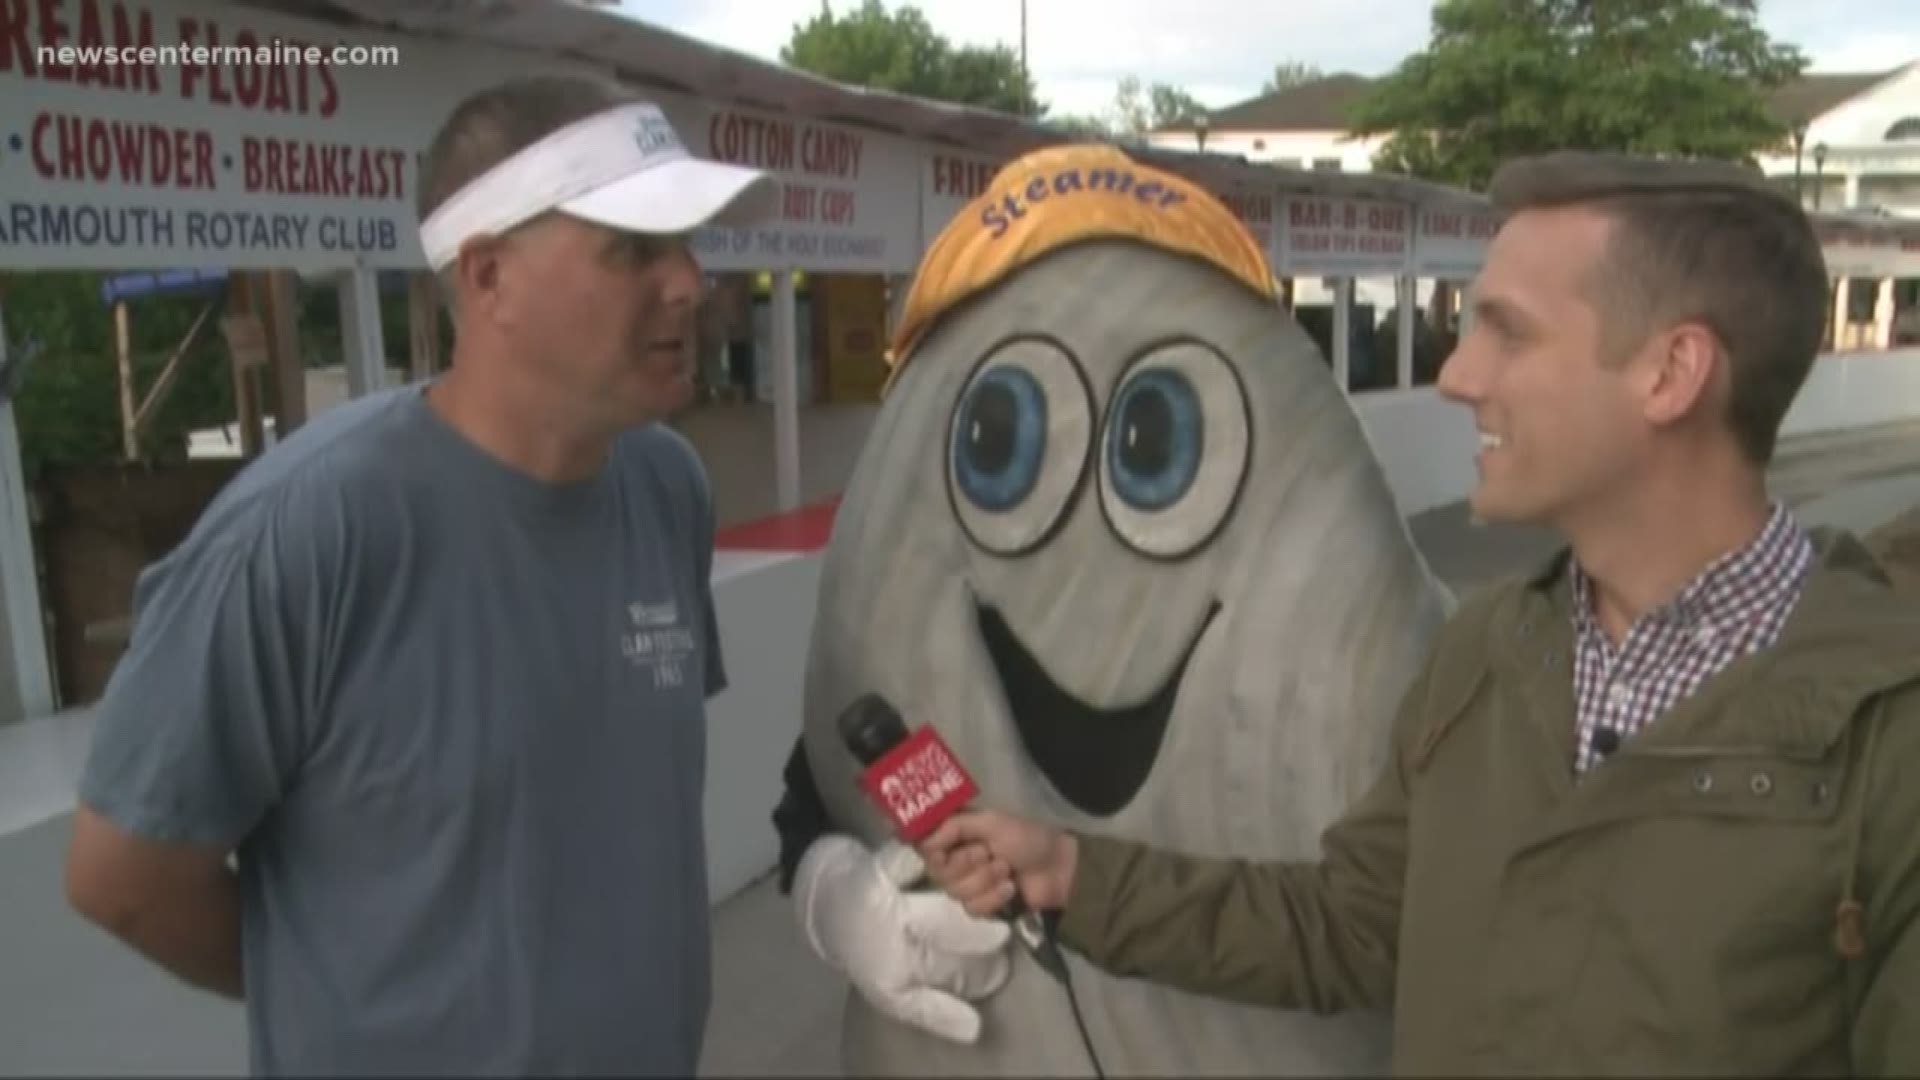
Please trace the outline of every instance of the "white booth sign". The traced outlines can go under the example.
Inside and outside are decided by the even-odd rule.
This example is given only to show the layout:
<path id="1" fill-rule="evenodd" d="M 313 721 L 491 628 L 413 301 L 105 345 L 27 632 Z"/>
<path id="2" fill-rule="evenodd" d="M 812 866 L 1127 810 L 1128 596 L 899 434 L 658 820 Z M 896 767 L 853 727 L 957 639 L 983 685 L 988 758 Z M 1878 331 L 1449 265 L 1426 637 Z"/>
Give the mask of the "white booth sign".
<path id="1" fill-rule="evenodd" d="M 1246 230 L 1277 275 L 1281 256 L 1279 240 L 1281 232 L 1276 219 L 1280 202 L 1277 191 L 1271 183 L 1222 175 L 1203 167 L 1205 163 L 1197 160 L 1186 164 L 1176 161 L 1155 163 L 1160 168 L 1180 177 L 1212 194 Z"/>
<path id="2" fill-rule="evenodd" d="M 1286 207 L 1277 270 L 1291 274 L 1362 275 L 1399 275 L 1411 269 L 1411 207 L 1406 203 L 1357 197 L 1322 197 L 1290 195 L 1283 200 Z"/>
<path id="3" fill-rule="evenodd" d="M 0 1 L 0 269 L 142 269 L 183 267 L 314 270 L 417 267 L 417 159 L 456 99 L 499 79 L 501 71 L 579 70 L 569 65 L 473 46 L 447 47 L 396 36 L 358 32 L 254 10 L 165 0 L 110 4 L 96 0 Z M 324 62 L 337 45 L 352 49 Z"/>
<path id="4" fill-rule="evenodd" d="M 1490 209 L 1470 207 L 1424 207 L 1419 212 L 1419 226 L 1413 254 L 1414 269 L 1419 276 L 1446 280 L 1468 280 L 1476 276 L 1484 262 L 1488 245 L 1500 225 L 1499 215 Z"/>
<path id="5" fill-rule="evenodd" d="M 417 238 L 418 163 L 427 144 L 456 101 L 511 74 L 582 72 L 586 66 L 470 44 L 446 46 L 412 37 L 352 31 L 255 10 L 168 0 L 110 4 L 97 0 L 0 0 L 0 269 L 411 269 L 424 265 Z M 907 140 L 835 124 L 721 108 L 688 97 L 655 94 L 694 153 L 770 168 L 782 179 L 782 221 L 764 229 L 706 233 L 697 239 L 703 263 L 714 269 L 910 270 L 918 260 L 920 150 Z M 355 50 L 323 61 L 340 44 Z"/>
<path id="6" fill-rule="evenodd" d="M 716 271 L 796 268 L 827 272 L 906 272 L 919 261 L 919 179 L 922 153 L 914 143 L 877 132 L 805 118 L 785 116 L 676 98 L 666 106 L 693 154 L 767 170 L 779 178 L 782 188 L 778 221 L 752 229 L 702 229 L 693 242 L 702 267 Z"/>
<path id="7" fill-rule="evenodd" d="M 921 250 L 931 246 L 940 233 L 967 204 L 985 191 L 1005 163 L 989 157 L 938 149 L 924 152 L 920 178 Z"/>
<path id="8" fill-rule="evenodd" d="M 1282 231 L 1275 226 L 1277 196 L 1274 191 L 1247 185 L 1233 185 L 1214 192 L 1248 231 L 1269 262 L 1277 264 L 1280 258 L 1279 235 Z"/>

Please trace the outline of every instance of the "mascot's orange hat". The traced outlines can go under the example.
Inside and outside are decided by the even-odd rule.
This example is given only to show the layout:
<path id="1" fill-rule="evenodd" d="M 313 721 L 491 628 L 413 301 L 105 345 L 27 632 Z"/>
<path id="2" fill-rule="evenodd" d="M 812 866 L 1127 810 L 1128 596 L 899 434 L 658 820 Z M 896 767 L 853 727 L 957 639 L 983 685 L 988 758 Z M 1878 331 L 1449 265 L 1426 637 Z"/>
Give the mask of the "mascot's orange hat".
<path id="1" fill-rule="evenodd" d="M 888 355 L 890 384 L 935 322 L 955 306 L 1051 252 L 1074 243 L 1103 238 L 1129 238 L 1212 264 L 1263 297 L 1277 298 L 1271 272 L 1263 252 L 1231 211 L 1211 193 L 1186 179 L 1137 163 L 1113 146 L 1080 143 L 1035 151 L 1006 164 L 984 192 L 955 215 L 927 250 L 906 301 Z"/>

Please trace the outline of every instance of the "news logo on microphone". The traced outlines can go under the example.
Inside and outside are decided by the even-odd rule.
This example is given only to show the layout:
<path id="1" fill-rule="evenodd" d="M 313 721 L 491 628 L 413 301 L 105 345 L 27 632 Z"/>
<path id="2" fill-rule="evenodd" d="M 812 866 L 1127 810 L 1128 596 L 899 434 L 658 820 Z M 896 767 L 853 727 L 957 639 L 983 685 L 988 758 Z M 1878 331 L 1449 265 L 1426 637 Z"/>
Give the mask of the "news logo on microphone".
<path id="1" fill-rule="evenodd" d="M 930 725 L 923 725 L 890 749 L 861 774 L 861 787 L 888 818 L 901 840 L 917 844 L 953 814 L 966 806 L 979 793 L 972 779 Z"/>

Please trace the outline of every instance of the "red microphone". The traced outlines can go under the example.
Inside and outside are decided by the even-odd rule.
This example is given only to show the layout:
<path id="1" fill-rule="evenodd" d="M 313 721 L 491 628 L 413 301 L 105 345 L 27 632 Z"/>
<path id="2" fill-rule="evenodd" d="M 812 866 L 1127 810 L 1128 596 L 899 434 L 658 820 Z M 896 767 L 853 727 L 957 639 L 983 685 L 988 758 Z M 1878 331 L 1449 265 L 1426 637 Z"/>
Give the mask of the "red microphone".
<path id="1" fill-rule="evenodd" d="M 978 793 L 976 785 L 932 726 L 920 726 L 863 769 L 860 783 L 872 802 L 888 816 L 897 835 L 905 842 L 919 844 L 950 816 L 966 806 Z"/>
<path id="2" fill-rule="evenodd" d="M 886 815 L 898 838 L 916 846 L 955 813 L 967 806 L 979 791 L 975 783 L 932 726 L 924 725 L 909 733 L 900 714 L 885 698 L 871 693 L 862 696 L 840 714 L 838 726 L 845 743 L 864 767 L 858 782 L 873 803 Z M 1039 917 L 1027 910 L 1018 890 L 999 915 L 1013 923 L 1014 929 L 1042 967 L 1064 981 L 1067 977 L 1064 960 Z"/>

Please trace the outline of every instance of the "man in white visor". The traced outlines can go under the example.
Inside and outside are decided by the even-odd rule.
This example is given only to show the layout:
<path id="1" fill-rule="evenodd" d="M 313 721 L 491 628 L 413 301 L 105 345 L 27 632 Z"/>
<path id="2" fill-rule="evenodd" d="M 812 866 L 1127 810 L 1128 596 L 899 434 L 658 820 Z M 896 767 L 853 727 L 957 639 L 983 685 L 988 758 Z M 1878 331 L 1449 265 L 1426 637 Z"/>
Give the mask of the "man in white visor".
<path id="1" fill-rule="evenodd" d="M 421 169 L 422 248 L 444 284 L 457 332 L 451 371 L 426 385 L 377 393 L 324 413 L 232 480 L 182 545 L 146 572 L 136 588 L 134 637 L 99 708 L 67 869 L 68 896 L 80 911 L 188 983 L 246 1001 L 253 1072 L 264 1075 L 693 1075 L 709 1004 L 707 896 L 702 824 L 705 700 L 726 684 L 709 585 L 713 523 L 704 470 L 688 445 L 658 421 L 690 400 L 699 276 L 683 237 L 701 225 L 748 222 L 772 207 L 772 181 L 758 173 L 691 158 L 659 110 L 595 81 L 532 77 L 481 93 L 455 108 Z"/>

